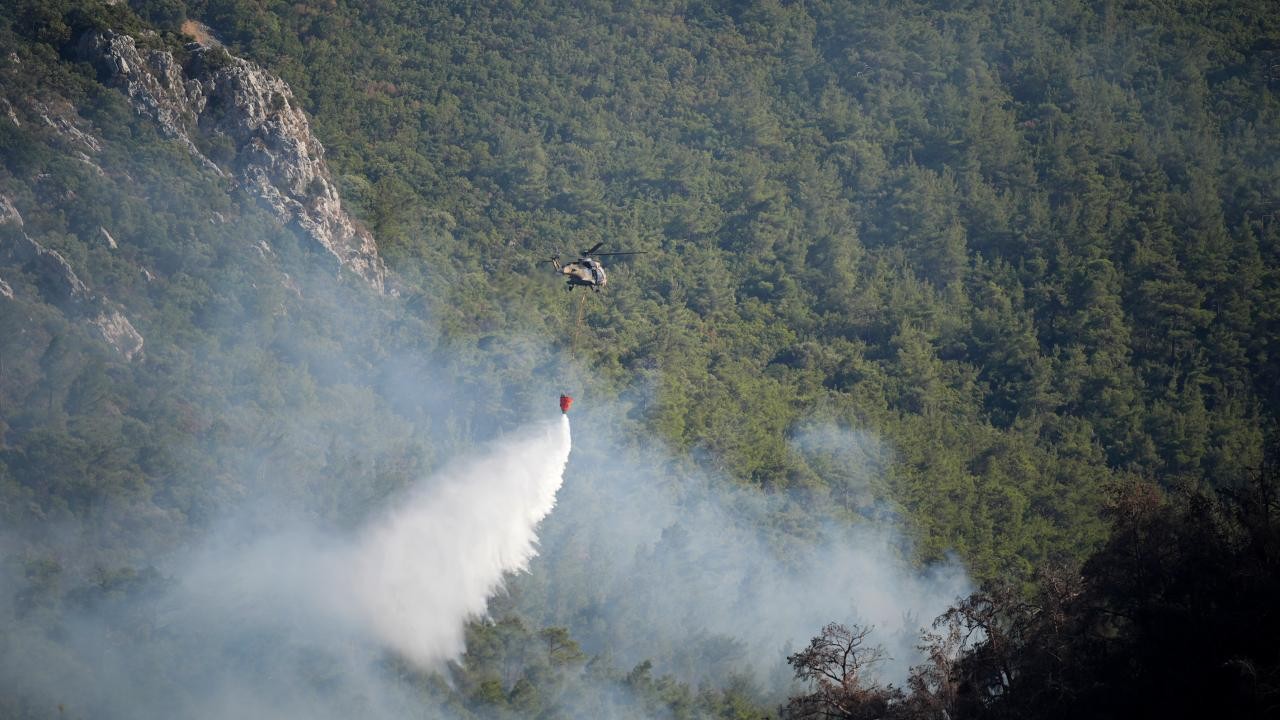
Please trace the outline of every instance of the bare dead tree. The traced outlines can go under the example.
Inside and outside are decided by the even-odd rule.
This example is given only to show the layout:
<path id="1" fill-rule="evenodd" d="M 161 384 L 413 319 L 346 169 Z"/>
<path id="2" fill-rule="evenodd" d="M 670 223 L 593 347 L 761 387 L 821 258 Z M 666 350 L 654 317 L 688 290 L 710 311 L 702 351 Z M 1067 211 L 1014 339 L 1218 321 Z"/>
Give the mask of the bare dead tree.
<path id="1" fill-rule="evenodd" d="M 832 718 L 862 720 L 894 717 L 894 705 L 902 699 L 902 693 L 891 686 L 882 686 L 869 680 L 867 670 L 885 657 L 882 648 L 866 644 L 872 628 L 850 627 L 837 623 L 831 623 L 824 627 L 820 635 L 813 638 L 807 648 L 788 657 L 788 663 L 794 668 L 797 679 L 811 683 L 812 693 L 791 697 L 781 713 L 788 718 Z"/>
<path id="2" fill-rule="evenodd" d="M 965 631 L 956 619 L 939 618 L 933 627 L 940 632 L 927 632 L 922 635 L 922 643 L 916 648 L 926 657 L 925 662 L 913 667 L 907 683 L 908 691 L 906 702 L 909 709 L 908 716 L 915 718 L 938 718 L 948 720 L 957 716 L 956 709 L 961 683 L 956 670 L 968 648 L 965 643 Z"/>

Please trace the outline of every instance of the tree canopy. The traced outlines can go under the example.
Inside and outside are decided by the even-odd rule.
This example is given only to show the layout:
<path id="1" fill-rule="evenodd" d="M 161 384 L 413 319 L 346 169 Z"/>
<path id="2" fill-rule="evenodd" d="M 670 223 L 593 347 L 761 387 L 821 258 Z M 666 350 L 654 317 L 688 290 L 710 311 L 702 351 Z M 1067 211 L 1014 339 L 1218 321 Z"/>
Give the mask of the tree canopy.
<path id="1" fill-rule="evenodd" d="M 770 535 L 780 548 L 825 522 L 908 527 L 905 561 L 922 565 L 955 555 L 985 588 L 946 618 L 987 638 L 916 688 L 869 687 L 886 709 L 945 705 L 950 716 L 1142 712 L 1112 696 L 1108 677 L 1133 677 L 1142 693 L 1231 687 L 1222 706 L 1243 714 L 1273 713 L 1274 659 L 1240 628 L 1271 618 L 1267 507 L 1233 483 L 1262 469 L 1280 405 L 1280 121 L 1280 18 L 1266 1 L 1194 4 L 854 2 L 281 2 L 277 0 L 136 0 L 126 3 L 17 0 L 0 8 L 0 191 L 23 222 L 0 224 L 0 512 L 6 627 L 32 625 L 54 637 L 65 608 L 136 595 L 163 583 L 161 560 L 235 508 L 288 509 L 349 529 L 443 461 L 517 425 L 564 387 L 619 411 L 605 416 L 628 448 L 656 439 L 672 456 L 655 481 L 678 490 L 697 472 L 778 499 Z M 185 62 L 196 21 L 228 49 L 283 76 L 311 120 L 345 204 L 374 235 L 397 292 L 386 296 L 327 266 L 249 192 L 204 167 L 76 54 L 84 32 L 110 27 Z M 511 603 L 477 624 L 449 681 L 402 671 L 416 690 L 474 715 L 546 716 L 611 706 L 582 677 L 637 693 L 649 715 L 757 717 L 775 698 L 729 671 L 714 691 L 667 670 L 733 656 L 731 641 L 704 637 L 695 656 L 667 647 L 630 672 L 611 665 L 608 649 L 645 631 L 607 626 L 584 568 L 586 551 L 540 559 L 537 580 L 514 579 Z M 145 359 L 125 360 L 51 297 L 39 268 L 11 252 L 19 232 L 60 256 L 91 291 L 116 303 L 146 340 Z M 596 245 L 648 254 L 610 261 L 605 292 L 566 294 L 542 260 Z M 866 434 L 856 459 L 805 451 L 796 438 L 821 422 Z M 226 137 L 206 135 L 197 149 L 216 163 L 235 153 Z M 66 532 L 92 541 L 93 557 L 64 555 Z M 0 707 L 14 717 L 48 715 L 8 697 Z M 1175 637 L 1196 662 L 1173 666 Z M 555 609 L 581 623 L 538 625 Z M 584 482 L 584 513 L 603 500 Z"/>

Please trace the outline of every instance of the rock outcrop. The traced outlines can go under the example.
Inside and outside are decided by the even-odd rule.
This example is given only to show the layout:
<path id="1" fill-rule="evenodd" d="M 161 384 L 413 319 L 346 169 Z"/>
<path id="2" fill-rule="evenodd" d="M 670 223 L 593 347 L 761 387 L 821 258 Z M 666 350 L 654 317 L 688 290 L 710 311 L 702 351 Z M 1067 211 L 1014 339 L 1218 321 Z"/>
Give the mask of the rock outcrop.
<path id="1" fill-rule="evenodd" d="M 57 251 L 45 247 L 26 234 L 22 217 L 9 198 L 0 195 L 0 259 L 11 265 L 23 268 L 33 275 L 42 300 L 60 308 L 69 315 L 87 321 L 105 341 L 129 361 L 141 357 L 144 339 L 124 314 L 118 304 L 92 292 L 79 277 L 65 258 Z M 0 295 L 11 301 L 16 297 L 9 283 L 0 280 Z"/>
<path id="2" fill-rule="evenodd" d="M 183 66 L 168 50 L 140 50 L 132 37 L 107 31 L 87 33 L 79 42 L 80 55 L 95 66 L 103 80 L 125 92 L 137 112 L 154 120 L 162 133 L 182 143 L 199 161 L 219 173 L 230 175 L 251 191 L 283 222 L 381 291 L 385 283 L 385 268 L 370 232 L 357 225 L 345 211 L 324 159 L 324 149 L 310 131 L 309 123 L 286 83 L 250 62 L 229 55 L 220 47 L 192 43 L 187 48 L 191 56 Z M 223 150 L 211 159 L 198 148 L 215 147 Z"/>
<path id="3" fill-rule="evenodd" d="M 98 153 L 101 149 L 101 142 L 94 136 L 84 131 L 66 116 L 72 113 L 66 110 L 62 112 L 55 111 L 43 102 L 33 99 L 30 103 L 30 110 L 60 137 L 64 139 L 73 149 L 77 147 L 82 148 L 79 152 L 86 150 L 93 153 Z"/>

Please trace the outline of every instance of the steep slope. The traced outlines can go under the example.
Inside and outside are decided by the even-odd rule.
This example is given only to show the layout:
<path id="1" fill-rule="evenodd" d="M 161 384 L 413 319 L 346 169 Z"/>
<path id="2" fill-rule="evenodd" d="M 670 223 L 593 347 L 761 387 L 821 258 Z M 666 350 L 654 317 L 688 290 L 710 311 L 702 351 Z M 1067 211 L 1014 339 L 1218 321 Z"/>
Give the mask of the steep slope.
<path id="1" fill-rule="evenodd" d="M 275 443 L 281 476 L 311 487 L 310 502 L 332 517 L 344 500 L 373 496 L 403 482 L 425 453 L 402 417 L 395 421 L 367 369 L 381 347 L 389 305 L 383 265 L 370 234 L 346 215 L 324 160 L 324 152 L 282 80 L 215 47 L 188 47 L 160 36 L 114 5 L 95 6 L 96 19 L 70 7 L 54 40 L 13 32 L 37 28 L 50 6 L 35 4 L 5 10 L 0 71 L 0 409 L 0 512 L 9 528 L 52 542 L 59 522 L 98 527 L 97 549 L 87 553 L 109 566 L 176 542 L 227 507 L 264 495 L 286 496 L 294 490 L 242 482 L 247 467 L 274 464 L 259 441 L 292 412 L 299 422 Z M 366 465 L 368 484 L 312 471 L 340 458 L 352 462 L 383 453 L 390 442 L 403 467 Z M 317 436 L 330 437 L 329 456 L 310 447 Z M 283 455 L 316 460 L 309 471 L 286 461 Z M 85 581 L 84 566 L 67 570 L 70 583 Z M 103 17 L 137 36 L 111 31 Z M 403 327 L 420 328 L 421 318 L 407 318 Z M 24 24 L 8 13 L 33 13 Z M 125 533 L 116 522 L 146 530 Z M 303 431 L 313 421 L 327 430 Z"/>
<path id="2" fill-rule="evenodd" d="M 468 343 L 529 327 L 601 371 L 603 386 L 620 395 L 643 386 L 637 417 L 683 451 L 704 452 L 737 481 L 773 492 L 792 492 L 856 520 L 877 516 L 885 495 L 918 526 L 925 558 L 959 551 L 985 578 L 1021 573 L 1053 558 L 1080 557 L 1103 538 L 1100 511 L 1114 486 L 1136 475 L 1233 477 L 1258 464 L 1278 403 L 1280 224 L 1274 220 L 1280 182 L 1271 138 L 1280 122 L 1274 67 L 1277 21 L 1264 2 L 1205 5 L 1186 13 L 1156 7 L 1068 8 L 1048 1 L 999 6 L 731 3 L 652 4 L 585 11 L 569 1 L 529 5 L 389 2 L 372 11 L 294 12 L 263 3 L 190 3 L 186 12 L 214 26 L 235 51 L 269 62 L 292 81 L 391 266 L 441 302 L 446 331 Z M 896 454 L 874 492 L 817 468 L 786 442 L 816 415 L 877 434 Z M 650 254 L 613 263 L 606 297 L 572 304 L 539 270 L 536 259 L 597 243 Z"/>
<path id="3" fill-rule="evenodd" d="M 170 50 L 155 49 L 139 50 L 134 38 L 110 31 L 85 33 L 77 43 L 76 54 L 94 65 L 102 81 L 125 92 L 136 111 L 153 119 L 164 136 L 176 139 L 205 167 L 216 173 L 226 172 L 260 198 L 282 223 L 288 224 L 338 263 L 382 290 L 386 272 L 371 234 L 353 222 L 344 209 L 324 159 L 324 149 L 311 132 L 307 118 L 297 104 L 288 85 L 248 61 L 228 55 L 223 48 L 192 43 L 185 48 L 190 57 L 181 65 Z M 204 147 L 217 157 L 216 163 L 198 148 Z"/>
<path id="4" fill-rule="evenodd" d="M 22 218 L 7 196 L 0 195 L 0 257 L 5 262 L 35 276 L 41 300 L 89 323 L 109 345 L 127 360 L 133 360 L 142 352 L 144 340 L 116 303 L 93 293 L 77 275 L 63 256 L 56 251 L 45 248 L 25 233 Z M 0 297 L 12 301 L 16 299 L 12 287 L 0 277 Z M 114 243 L 109 233 L 102 229 L 104 241 Z"/>
<path id="5" fill-rule="evenodd" d="M 691 587 L 718 601 L 757 597 L 764 552 L 789 571 L 826 527 L 907 526 L 886 552 L 921 563 L 958 557 L 979 580 L 1030 583 L 1039 569 L 1077 563 L 1106 538 L 1102 510 L 1135 476 L 1191 485 L 1244 476 L 1262 461 L 1280 398 L 1280 168 L 1276 158 L 1278 17 L 1259 1 L 1186 7 L 1060 5 L 1047 0 L 989 7 L 945 7 L 929 2 L 623 4 L 382 2 L 311 5 L 239 0 L 91 2 L 19 0 L 0 9 L 0 198 L 0 519 L 22 536 L 3 564 L 15 621 L 55 636 L 63 604 L 101 604 L 159 581 L 149 566 L 233 508 L 257 508 L 263 526 L 290 510 L 340 528 L 357 522 L 437 461 L 513 424 L 567 386 L 582 399 L 585 433 L 542 559 L 473 635 L 457 687 L 476 712 L 536 712 L 550 707 L 559 633 L 544 639 L 529 623 L 566 626 L 590 653 L 640 654 L 686 678 L 734 672 L 744 653 L 730 626 L 754 615 L 708 602 L 727 628 L 689 614 L 663 632 L 641 588 L 679 606 Z M 566 295 L 538 259 L 598 243 L 649 254 L 611 263 L 607 293 Z M 750 523 L 739 506 L 724 522 L 746 534 L 735 556 L 704 513 L 701 474 L 768 500 Z M 176 34 L 194 17 L 205 21 L 230 49 Z M 670 689 L 638 666 L 627 686 Z M 656 437 L 672 451 L 644 454 Z M 834 606 L 849 596 L 826 586 Z"/>

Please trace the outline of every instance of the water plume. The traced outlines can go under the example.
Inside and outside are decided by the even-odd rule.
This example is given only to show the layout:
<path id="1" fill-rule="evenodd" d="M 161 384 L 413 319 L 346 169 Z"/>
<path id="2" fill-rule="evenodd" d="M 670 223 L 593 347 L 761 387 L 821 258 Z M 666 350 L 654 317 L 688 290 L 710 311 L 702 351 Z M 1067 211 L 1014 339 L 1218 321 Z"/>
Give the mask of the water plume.
<path id="1" fill-rule="evenodd" d="M 483 456 L 461 460 L 438 474 L 435 481 L 367 531 L 356 552 L 353 582 L 362 608 L 382 642 L 422 664 L 458 655 L 463 649 L 463 620 L 483 613 L 486 601 L 507 573 L 524 570 L 536 551 L 536 526 L 553 508 L 572 442 L 567 414 L 560 421 L 501 442 Z"/>
<path id="2" fill-rule="evenodd" d="M 383 671 L 388 649 L 429 671 L 463 651 L 465 621 L 484 613 L 487 599 L 510 573 L 524 570 L 537 550 L 537 527 L 554 507 L 571 446 L 568 418 L 563 416 L 478 447 L 431 476 L 355 533 L 339 536 L 303 521 L 275 518 L 270 532 L 262 533 L 259 519 L 226 522 L 194 551 L 182 554 L 147 592 L 126 593 L 65 613 L 56 642 L 34 625 L 15 630 L 0 649 L 0 692 L 35 707 L 62 707 L 104 718 L 217 717 L 400 718 L 421 710 L 421 701 Z"/>

